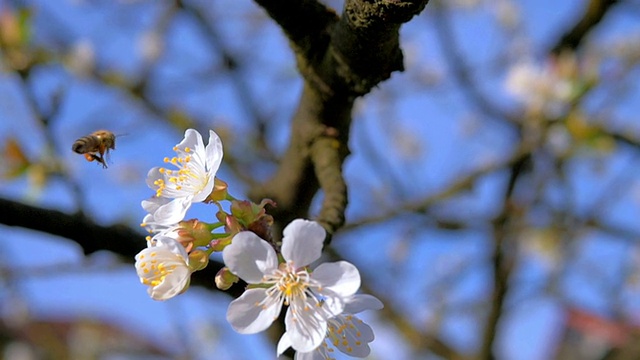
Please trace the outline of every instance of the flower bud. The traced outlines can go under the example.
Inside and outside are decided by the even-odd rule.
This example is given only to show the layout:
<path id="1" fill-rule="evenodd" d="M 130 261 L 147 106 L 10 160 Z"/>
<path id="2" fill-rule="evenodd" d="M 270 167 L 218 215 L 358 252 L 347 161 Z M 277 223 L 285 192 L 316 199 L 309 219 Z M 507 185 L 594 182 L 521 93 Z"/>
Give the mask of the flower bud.
<path id="1" fill-rule="evenodd" d="M 215 282 L 218 289 L 223 290 L 227 290 L 235 283 L 240 279 L 237 276 L 230 272 L 227 267 L 223 267 L 215 276 Z"/>
<path id="2" fill-rule="evenodd" d="M 221 210 L 216 213 L 216 217 L 220 222 L 224 224 L 225 228 L 225 232 L 229 233 L 234 234 L 240 231 L 244 230 L 240 223 L 232 216 Z"/>
<path id="3" fill-rule="evenodd" d="M 256 204 L 247 200 L 241 201 L 234 200 L 231 204 L 231 212 L 232 216 L 236 219 L 246 228 L 252 223 L 256 221 L 265 215 L 266 215 L 266 211 L 265 206 L 268 205 L 275 206 L 275 202 L 269 199 L 263 199 L 260 204 Z"/>
<path id="4" fill-rule="evenodd" d="M 229 236 L 224 238 L 212 240 L 209 244 L 210 248 L 215 252 L 221 252 L 225 247 L 231 243 L 233 236 L 233 234 Z"/>
<path id="5" fill-rule="evenodd" d="M 212 238 L 212 227 L 209 223 L 202 222 L 196 219 L 192 219 L 187 221 L 183 221 L 179 223 L 179 227 L 176 231 L 178 235 L 177 240 L 183 244 L 189 251 L 190 249 L 189 245 L 197 247 L 202 246 L 206 246 Z"/>
<path id="6" fill-rule="evenodd" d="M 225 182 L 215 177 L 214 182 L 214 188 L 205 201 L 206 202 L 214 202 L 221 201 L 227 199 L 227 194 L 228 184 Z"/>
<path id="7" fill-rule="evenodd" d="M 273 216 L 265 214 L 258 218 L 256 220 L 249 224 L 247 230 L 251 231 L 263 239 L 270 243 L 272 242 L 271 227 L 274 221 Z"/>
<path id="8" fill-rule="evenodd" d="M 209 256 L 207 252 L 199 249 L 197 249 L 188 254 L 189 260 L 189 267 L 194 271 L 198 271 L 204 269 L 208 264 L 209 260 Z"/>

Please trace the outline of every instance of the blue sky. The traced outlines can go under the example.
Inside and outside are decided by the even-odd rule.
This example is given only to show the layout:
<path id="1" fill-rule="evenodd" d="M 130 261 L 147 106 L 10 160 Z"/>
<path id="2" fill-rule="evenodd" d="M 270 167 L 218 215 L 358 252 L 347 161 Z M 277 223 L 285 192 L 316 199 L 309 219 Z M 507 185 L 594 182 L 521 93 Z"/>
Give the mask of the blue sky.
<path id="1" fill-rule="evenodd" d="M 430 7 L 402 29 L 402 41 L 407 59 L 407 71 L 396 74 L 357 103 L 345 172 L 351 190 L 347 219 L 353 221 L 390 210 L 405 202 L 435 193 L 481 165 L 501 160 L 514 148 L 513 133 L 505 126 L 482 119 L 454 84 L 434 29 Z M 181 139 L 183 133 L 156 119 L 119 92 L 85 77 L 75 76 L 59 65 L 38 67 L 29 86 L 42 108 L 50 108 L 50 94 L 63 87 L 64 100 L 52 126 L 54 143 L 43 149 L 45 138 L 23 97 L 23 86 L 13 73 L 0 72 L 0 135 L 16 137 L 33 158 L 55 154 L 84 193 L 84 209 L 103 225 L 121 221 L 136 227 L 144 215 L 139 202 L 152 194 L 143 181 L 147 171 L 161 162 Z M 216 359 L 252 359 L 276 351 L 263 337 L 236 335 L 223 318 L 230 298 L 194 289 L 170 302 L 158 303 L 148 298 L 131 265 L 123 265 L 106 253 L 84 258 L 75 244 L 31 231 L 1 226 L 0 260 L 17 273 L 20 280 L 0 289 L 0 299 L 21 298 L 36 316 L 86 315 L 108 318 L 162 341 L 174 350 L 184 346 L 179 335 L 190 332 L 207 333 L 202 326 L 213 328 L 207 347 L 215 347 Z M 440 335 L 462 350 L 477 348 L 478 311 L 466 305 L 487 296 L 490 275 L 485 263 L 489 253 L 489 230 L 485 227 L 453 232 L 434 229 L 428 216 L 408 215 L 372 226 L 339 234 L 332 245 L 366 274 L 370 287 L 383 293 L 400 288 L 392 303 L 422 326 L 437 326 L 441 310 L 450 306 L 463 308 L 441 323 Z M 238 90 L 223 69 L 218 53 L 188 17 L 177 17 L 167 30 L 165 52 L 154 73 L 151 95 L 163 108 L 177 105 L 226 137 L 225 150 L 237 156 L 246 149 L 255 131 L 247 105 L 237 98 Z M 288 124 L 301 88 L 293 58 L 280 31 L 251 2 L 214 1 L 209 12 L 222 45 L 233 54 L 243 54 L 240 79 L 269 122 L 268 133 L 272 152 L 279 155 L 285 148 L 289 137 Z M 45 45 L 69 47 L 84 42 L 93 46 L 99 67 L 135 76 L 145 68 L 139 45 L 144 34 L 154 28 L 166 2 L 126 1 L 113 2 L 69 1 L 32 1 L 39 9 L 34 16 L 34 41 Z M 554 273 L 543 257 L 526 260 L 515 275 L 524 282 L 514 290 L 496 352 L 506 359 L 547 359 L 562 319 L 563 303 L 537 286 Z M 623 175 L 629 178 L 618 199 L 602 209 L 602 218 L 617 225 L 637 228 L 638 199 L 631 196 L 638 187 L 638 160 L 635 152 L 622 148 L 602 158 L 585 154 L 572 161 L 569 179 L 576 210 L 597 208 L 593 197 Z M 505 49 L 511 49 L 511 34 L 494 24 L 495 13 L 487 6 L 457 11 L 453 19 L 461 53 L 478 72 L 478 84 L 498 103 L 517 108 L 502 88 L 506 70 L 495 63 Z M 515 2 L 523 19 L 520 35 L 529 40 L 526 52 L 538 59 L 575 15 L 581 1 L 563 2 L 524 0 Z M 621 277 L 620 261 L 636 248 L 634 243 L 609 239 L 601 234 L 580 236 L 575 252 L 584 263 L 597 263 L 605 281 Z M 480 224 L 497 210 L 495 198 L 504 188 L 504 173 L 495 173 L 478 182 L 469 194 L 450 200 L 435 212 L 477 217 Z M 72 212 L 77 208 L 68 184 L 53 179 L 38 193 L 33 193 L 25 179 L 0 182 L 0 196 Z M 107 171 L 69 150 L 74 139 L 103 127 L 120 134 Z M 578 267 L 564 278 L 563 297 L 576 305 L 607 314 L 607 295 Z M 411 359 L 413 355 L 385 322 L 370 315 L 379 339 L 371 346 L 379 358 Z M 640 32 L 634 16 L 615 11 L 594 37 L 595 43 L 609 41 L 627 33 Z M 628 94 L 615 109 L 618 121 L 624 123 L 637 114 L 638 86 L 632 84 Z M 223 164 L 219 177 L 229 182 L 231 193 L 242 198 L 246 189 Z M 212 220 L 208 207 L 195 205 L 188 215 Z M 269 165 L 246 170 L 265 178 L 274 166 Z M 434 87 L 420 82 L 423 78 L 440 79 Z M 212 351 L 204 351 L 195 358 L 210 359 Z M 622 311 L 633 312 L 631 304 Z"/>

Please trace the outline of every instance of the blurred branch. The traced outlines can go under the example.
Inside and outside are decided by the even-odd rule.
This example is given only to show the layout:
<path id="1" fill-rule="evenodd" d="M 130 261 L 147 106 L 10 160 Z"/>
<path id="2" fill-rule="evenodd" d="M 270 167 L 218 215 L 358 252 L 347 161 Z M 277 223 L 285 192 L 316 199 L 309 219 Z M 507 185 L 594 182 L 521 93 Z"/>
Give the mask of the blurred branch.
<path id="1" fill-rule="evenodd" d="M 589 226 L 597 230 L 605 233 L 618 239 L 629 242 L 634 242 L 640 244 L 640 232 L 635 230 L 629 229 L 613 224 L 609 224 L 605 222 L 600 219 L 594 217 L 583 220 L 584 226 L 588 228 Z"/>
<path id="2" fill-rule="evenodd" d="M 509 251 L 514 247 L 508 241 L 513 240 L 513 232 L 510 228 L 518 216 L 518 210 L 513 199 L 517 183 L 522 177 L 530 172 L 531 153 L 526 152 L 511 165 L 509 180 L 506 187 L 501 213 L 494 219 L 493 224 L 494 241 L 491 262 L 493 277 L 493 290 L 491 295 L 489 309 L 482 335 L 481 346 L 478 355 L 479 360 L 490 360 L 495 359 L 494 350 L 495 340 L 498 334 L 499 323 L 502 316 L 505 302 L 509 288 L 509 283 L 515 260 L 514 256 Z"/>
<path id="3" fill-rule="evenodd" d="M 106 226 L 98 225 L 92 220 L 79 213 L 71 215 L 60 211 L 33 206 L 11 200 L 0 198 L 0 224 L 20 227 L 62 237 L 78 244 L 82 249 L 84 254 L 88 255 L 103 250 L 109 251 L 120 256 L 126 262 L 133 263 L 135 255 L 147 246 L 144 238 L 147 234 L 140 231 L 136 231 L 125 225 L 114 225 Z M 214 276 L 224 265 L 216 261 L 210 261 L 208 267 L 193 274 L 191 284 L 202 286 L 215 291 Z M 228 291 L 231 295 L 239 296 L 242 290 L 241 284 Z"/>
<path id="4" fill-rule="evenodd" d="M 361 291 L 364 293 L 373 295 L 380 299 L 385 306 L 380 312 L 382 317 L 392 323 L 407 343 L 411 345 L 413 349 L 421 350 L 419 349 L 427 350 L 447 360 L 462 360 L 467 357 L 457 351 L 443 340 L 434 334 L 425 333 L 421 331 L 408 320 L 406 318 L 394 304 L 394 300 L 389 297 L 390 293 L 380 293 L 365 285 L 373 282 L 368 279 L 364 279 L 367 273 L 361 273 L 362 280 Z M 328 247 L 326 251 L 327 256 L 333 261 L 345 260 L 333 247 Z"/>
<path id="5" fill-rule="evenodd" d="M 498 105 L 493 103 L 478 87 L 463 57 L 458 50 L 457 43 L 449 18 L 445 4 L 438 3 L 434 8 L 435 13 L 433 17 L 436 33 L 447 64 L 451 70 L 452 75 L 459 84 L 460 91 L 465 94 L 468 100 L 487 116 L 499 120 L 506 120 L 512 123 L 517 123 L 515 115 L 509 114 L 505 109 L 501 109 Z"/>
<path id="6" fill-rule="evenodd" d="M 176 6 L 182 9 L 193 18 L 203 31 L 210 46 L 217 51 L 222 58 L 223 64 L 230 76 L 237 97 L 242 105 L 243 110 L 255 126 L 258 133 L 258 141 L 259 155 L 264 158 L 271 161 L 277 161 L 276 156 L 266 144 L 265 133 L 266 127 L 269 121 L 266 116 L 261 113 L 258 102 L 253 97 L 247 83 L 240 72 L 242 68 L 242 58 L 233 54 L 224 44 L 211 21 L 206 18 L 204 12 L 181 0 L 176 0 Z M 246 172 L 239 169 L 235 169 L 235 174 L 250 185 L 253 185 L 253 178 L 246 176 Z M 225 162 L 230 166 L 236 163 L 241 159 L 230 159 L 227 157 Z"/>
<path id="7" fill-rule="evenodd" d="M 85 254 L 90 254 L 100 250 L 111 251 L 124 257 L 133 259 L 136 254 L 145 247 L 145 233 L 135 231 L 126 226 L 121 225 L 101 226 L 81 214 L 70 215 L 60 211 L 33 206 L 10 200 L 0 198 L 0 206 L 3 210 L 0 216 L 0 223 L 11 226 L 17 226 L 63 237 L 76 242 L 82 249 Z"/>
<path id="8" fill-rule="evenodd" d="M 604 129 L 598 129 L 601 131 L 609 135 L 620 144 L 623 144 L 636 149 L 634 150 L 640 150 L 640 139 L 634 138 L 626 134 L 608 130 Z"/>
<path id="9" fill-rule="evenodd" d="M 561 53 L 565 50 L 575 51 L 593 28 L 604 18 L 608 11 L 612 9 L 614 5 L 620 2 L 619 0 L 589 0 L 584 13 L 580 19 L 576 22 L 574 26 L 561 36 L 557 43 L 551 48 L 550 52 L 557 55 Z"/>
<path id="10" fill-rule="evenodd" d="M 381 214 L 361 219 L 360 220 L 348 223 L 343 228 L 343 230 L 351 230 L 363 226 L 383 222 L 404 213 L 423 213 L 427 212 L 429 208 L 444 200 L 460 194 L 463 191 L 472 188 L 474 183 L 484 176 L 507 168 L 519 162 L 529 154 L 524 147 L 515 151 L 511 157 L 499 163 L 494 163 L 487 165 L 468 174 L 463 177 L 459 175 L 458 180 L 453 182 L 447 187 L 420 200 L 399 206 Z"/>
<path id="11" fill-rule="evenodd" d="M 58 114 L 64 94 L 60 88 L 52 94 L 50 109 L 45 113 L 39 105 L 34 91 L 29 83 L 32 72 L 38 65 L 45 64 L 50 60 L 50 56 L 43 50 L 33 51 L 26 46 L 17 52 L 28 54 L 25 58 L 24 62 L 20 63 L 21 67 L 12 69 L 15 74 L 19 77 L 25 101 L 35 119 L 41 127 L 46 141 L 47 153 L 57 150 L 55 141 L 56 137 L 50 126 Z M 69 187 L 75 204 L 81 210 L 83 201 L 82 190 L 76 181 L 72 179 L 66 168 L 59 163 L 59 157 L 55 157 L 55 161 L 46 158 L 43 162 L 49 164 L 53 162 L 54 166 L 48 166 L 49 174 L 62 178 Z M 10 53 L 13 49 L 3 41 L 0 41 L 0 58 L 5 53 Z M 8 141 L 5 137 L 2 141 Z M 0 11 L 4 10 L 0 7 Z"/>

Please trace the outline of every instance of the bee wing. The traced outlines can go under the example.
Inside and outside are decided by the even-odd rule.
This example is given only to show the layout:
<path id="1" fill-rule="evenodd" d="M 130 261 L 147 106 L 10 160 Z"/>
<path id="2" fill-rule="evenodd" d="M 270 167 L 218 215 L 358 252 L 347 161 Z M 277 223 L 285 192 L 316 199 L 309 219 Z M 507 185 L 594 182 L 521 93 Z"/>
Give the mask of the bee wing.
<path id="1" fill-rule="evenodd" d="M 107 149 L 103 157 L 104 162 L 109 164 L 113 163 L 111 161 L 111 154 L 109 150 L 110 149 Z"/>

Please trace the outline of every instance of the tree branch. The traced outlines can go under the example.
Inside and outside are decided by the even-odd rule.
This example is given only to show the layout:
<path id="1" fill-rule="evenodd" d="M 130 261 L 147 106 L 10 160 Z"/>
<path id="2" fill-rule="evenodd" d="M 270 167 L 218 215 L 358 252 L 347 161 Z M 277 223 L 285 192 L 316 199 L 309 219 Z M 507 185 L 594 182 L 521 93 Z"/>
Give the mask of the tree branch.
<path id="1" fill-rule="evenodd" d="M 462 360 L 467 358 L 457 351 L 444 340 L 436 335 L 421 331 L 410 321 L 403 315 L 398 307 L 394 306 L 394 302 L 389 295 L 378 292 L 366 285 L 373 282 L 366 278 L 366 274 L 362 273 L 363 281 L 360 289 L 365 293 L 374 295 L 382 301 L 384 308 L 380 310 L 382 318 L 389 321 L 412 347 L 412 348 L 417 349 L 427 350 L 432 352 L 443 359 L 456 360 Z M 345 259 L 335 248 L 327 248 L 327 254 L 332 261 L 338 261 Z"/>
<path id="2" fill-rule="evenodd" d="M 408 21 L 425 7 L 428 1 L 380 1 L 348 0 L 345 4 L 344 13 L 338 20 L 333 13 L 314 1 L 284 1 L 255 0 L 278 22 L 292 42 L 297 55 L 298 66 L 305 82 L 299 106 L 293 118 L 291 142 L 281 161 L 279 168 L 268 182 L 251 190 L 250 197 L 254 199 L 271 198 L 278 203 L 275 216 L 282 226 L 296 217 L 305 217 L 311 200 L 321 185 L 325 195 L 320 220 L 330 234 L 343 224 L 346 202 L 346 188 L 341 173 L 342 163 L 348 152 L 347 147 L 353 103 L 356 97 L 364 95 L 380 82 L 390 77 L 392 71 L 403 70 L 402 55 L 399 45 L 399 29 L 401 24 Z M 329 151 L 326 156 L 320 153 L 321 148 Z M 319 19 L 308 19 L 319 14 Z"/>
<path id="3" fill-rule="evenodd" d="M 133 263 L 135 255 L 146 246 L 145 233 L 141 231 L 137 231 L 125 225 L 117 225 L 103 226 L 97 224 L 89 218 L 79 214 L 68 214 L 60 211 L 33 206 L 11 200 L 0 198 L 0 224 L 20 227 L 62 237 L 77 243 L 82 249 L 83 253 L 87 255 L 104 250 L 120 255 L 124 262 Z M 206 268 L 193 274 L 191 284 L 203 286 L 211 290 L 216 290 L 213 278 L 224 265 L 216 261 L 210 261 Z M 227 293 L 237 297 L 242 293 L 242 286 L 233 286 Z"/>
<path id="4" fill-rule="evenodd" d="M 517 124 L 517 117 L 513 114 L 509 114 L 506 109 L 502 109 L 483 93 L 477 85 L 463 57 L 458 50 L 456 39 L 452 28 L 450 22 L 446 7 L 443 3 L 435 7 L 436 14 L 433 18 L 436 32 L 443 54 L 447 60 L 448 65 L 454 78 L 458 82 L 460 91 L 465 94 L 469 102 L 473 104 L 488 117 L 500 120 L 506 120 L 513 124 Z"/>
<path id="5" fill-rule="evenodd" d="M 341 230 L 350 230 L 367 225 L 379 223 L 384 221 L 406 213 L 425 213 L 433 206 L 470 188 L 482 177 L 499 171 L 508 169 L 528 155 L 526 147 L 522 147 L 514 152 L 514 154 L 503 162 L 491 164 L 475 170 L 467 175 L 459 175 L 456 180 L 443 189 L 414 202 L 408 202 L 402 206 L 398 206 L 388 211 L 378 215 L 374 215 L 352 222 L 347 223 Z"/>
<path id="6" fill-rule="evenodd" d="M 619 0 L 590 0 L 582 17 L 576 22 L 574 26 L 561 36 L 557 43 L 552 48 L 550 52 L 554 54 L 559 54 L 566 50 L 576 50 L 590 31 L 602 20 L 607 13 L 615 4 L 619 3 Z"/>
<path id="7" fill-rule="evenodd" d="M 334 234 L 336 230 L 344 224 L 345 218 L 344 214 L 347 203 L 347 187 L 342 174 L 341 164 L 342 164 L 347 152 L 346 147 L 339 142 L 335 137 L 330 134 L 325 134 L 327 135 L 317 140 L 313 145 L 311 149 L 311 159 L 315 167 L 314 166 L 316 176 L 319 180 L 320 186 L 325 192 L 322 208 L 317 220 L 325 229 L 329 235 Z"/>
<path id="8" fill-rule="evenodd" d="M 499 322 L 503 314 L 503 310 L 509 287 L 509 282 L 513 267 L 514 260 L 508 249 L 511 231 L 509 229 L 517 212 L 514 205 L 513 198 L 518 180 L 530 172 L 531 155 L 527 153 L 512 164 L 503 202 L 503 209 L 493 222 L 494 243 L 491 258 L 491 263 L 493 274 L 493 287 L 487 319 L 482 334 L 482 341 L 478 359 L 495 360 L 493 349 L 498 332 Z"/>
<path id="9" fill-rule="evenodd" d="M 315 58 L 317 54 L 322 54 L 326 48 L 330 39 L 329 32 L 329 28 L 338 21 L 338 17 L 335 11 L 325 6 L 316 0 L 255 0 L 255 2 L 264 8 L 272 19 L 280 26 L 288 38 L 291 40 L 294 50 L 298 53 L 307 58 Z"/>

